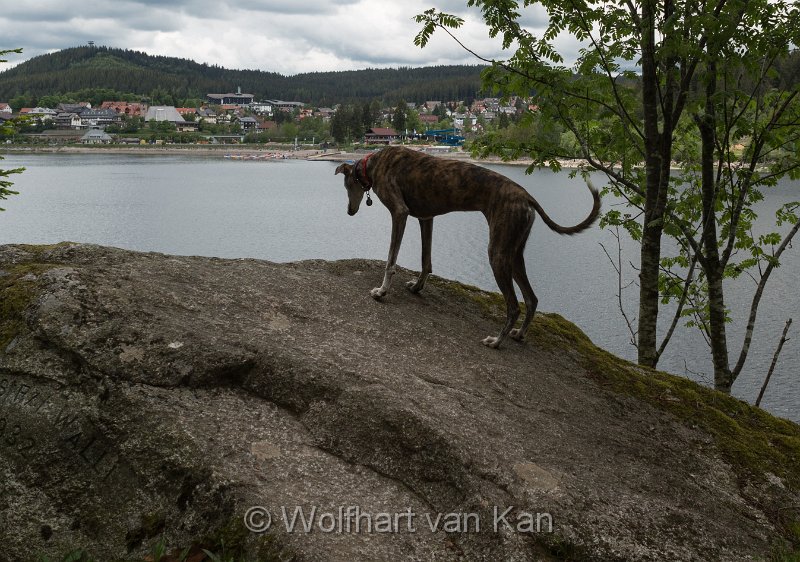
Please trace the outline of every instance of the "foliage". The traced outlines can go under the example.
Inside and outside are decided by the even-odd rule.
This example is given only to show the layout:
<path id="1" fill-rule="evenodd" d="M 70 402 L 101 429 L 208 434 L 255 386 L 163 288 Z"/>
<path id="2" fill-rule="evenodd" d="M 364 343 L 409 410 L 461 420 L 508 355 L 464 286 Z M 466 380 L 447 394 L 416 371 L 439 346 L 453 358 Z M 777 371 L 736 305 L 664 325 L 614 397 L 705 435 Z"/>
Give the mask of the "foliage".
<path id="1" fill-rule="evenodd" d="M 471 145 L 480 155 L 497 154 L 508 159 L 528 156 L 536 166 L 560 169 L 559 158 L 582 160 L 581 174 L 591 169 L 603 171 L 609 180 L 606 190 L 627 202 L 627 206 L 606 211 L 601 224 L 624 228 L 640 245 L 638 330 L 635 335 L 641 365 L 655 366 L 672 331 L 657 348 L 656 336 L 659 299 L 679 301 L 678 314 L 693 316 L 708 333 L 716 370 L 725 370 L 724 291 L 713 264 L 728 278 L 760 266 L 764 283 L 790 238 L 775 233 L 752 236 L 755 217 L 752 207 L 762 196 L 759 189 L 773 185 L 782 175 L 796 176 L 800 146 L 797 108 L 798 54 L 789 50 L 800 43 L 797 6 L 781 0 L 756 0 L 744 3 L 724 0 L 702 3 L 612 1 L 566 4 L 556 0 L 468 0 L 467 5 L 480 8 L 491 37 L 499 38 L 503 47 L 515 49 L 507 61 L 480 59 L 492 65 L 483 72 L 484 87 L 503 95 L 533 96 L 539 109 L 524 114 L 514 130 L 494 130 Z M 438 28 L 450 34 L 464 23 L 460 18 L 430 9 L 415 19 L 423 25 L 414 42 L 423 48 Z M 576 63 L 568 69 L 555 41 L 561 34 L 570 34 L 582 43 Z M 523 9 L 543 8 L 548 17 L 545 32 L 536 36 L 523 26 Z M 662 256 L 661 235 L 676 238 L 682 250 L 678 255 Z M 780 210 L 776 221 L 797 224 L 794 203 Z M 730 391 L 731 377 L 716 377 L 719 390 Z M 753 322 L 763 283 L 759 282 L 750 315 Z M 729 262 L 730 254 L 747 251 L 752 255 Z M 676 158 L 684 166 L 677 172 L 669 169 Z M 700 265 L 701 274 L 692 278 L 695 263 Z M 721 256 L 713 256 L 724 245 Z"/>
<path id="2" fill-rule="evenodd" d="M 341 105 L 333 116 L 330 123 L 330 135 L 339 143 L 348 143 L 362 138 L 368 127 L 365 124 L 364 114 L 361 108 L 356 105 Z"/>
<path id="3" fill-rule="evenodd" d="M 285 76 L 276 73 L 250 70 L 230 70 L 214 65 L 200 64 L 184 59 L 149 55 L 136 51 L 102 47 L 76 47 L 36 57 L 0 74 L 0 99 L 8 99 L 14 108 L 39 105 L 42 98 L 52 103 L 52 96 L 70 96 L 75 93 L 96 91 L 100 88 L 135 94 L 137 100 L 146 99 L 149 103 L 180 106 L 186 98 L 204 99 L 207 93 L 233 92 L 237 86 L 261 99 L 296 100 L 318 106 L 332 106 L 338 103 L 363 102 L 378 98 L 388 104 L 402 98 L 419 103 L 433 99 L 463 99 L 474 95 L 480 87 L 480 66 L 441 66 L 421 68 L 370 69 L 357 71 L 319 72 Z M 122 95 L 103 99 L 125 99 Z M 94 96 L 89 94 L 82 101 Z"/>
<path id="4" fill-rule="evenodd" d="M 314 139 L 317 141 L 321 141 L 327 139 L 330 135 L 328 126 L 325 122 L 322 117 L 305 117 L 301 119 L 297 128 L 296 136 L 302 139 Z"/>
<path id="5" fill-rule="evenodd" d="M 98 87 L 91 87 L 62 93 L 52 93 L 36 98 L 29 92 L 11 98 L 9 104 L 17 111 L 22 107 L 32 107 L 37 106 L 54 108 L 63 103 L 67 104 L 71 103 L 88 102 L 94 107 L 98 107 L 105 101 L 112 100 L 117 101 L 140 102 L 142 97 L 135 94 L 122 92 L 112 88 Z"/>
<path id="6" fill-rule="evenodd" d="M 769 33 L 753 35 L 748 27 L 729 23 L 729 40 L 707 47 L 696 103 L 690 105 L 691 117 L 680 132 L 687 154 L 670 192 L 673 210 L 668 219 L 674 226 L 665 230 L 679 241 L 680 254 L 664 263 L 666 273 L 684 281 L 672 268 L 696 261 L 700 266 L 700 274 L 688 284 L 690 300 L 683 314 L 691 318 L 690 324 L 699 327 L 711 348 L 717 388 L 728 391 L 743 368 L 752 338 L 759 303 L 767 281 L 800 227 L 797 201 L 785 204 L 777 211 L 771 231 L 763 232 L 764 224 L 758 224 L 754 205 L 764 198 L 763 191 L 774 187 L 782 177 L 800 179 L 800 85 L 782 87 L 775 79 L 776 61 L 786 57 L 790 45 L 800 41 L 798 10 L 777 2 L 765 2 L 754 13 L 744 9 L 736 15 L 746 18 L 756 16 L 771 24 Z M 733 369 L 730 364 L 725 324 L 730 320 L 724 297 L 723 280 L 749 275 L 756 284 L 743 344 Z"/>
<path id="7" fill-rule="evenodd" d="M 17 168 L 15 169 L 0 169 L 0 200 L 4 200 L 11 196 L 19 193 L 10 189 L 14 183 L 8 179 L 11 175 L 23 172 L 25 168 Z M 4 137 L 13 133 L 18 122 L 11 120 L 0 123 L 0 138 Z M 13 49 L 11 50 L 0 50 L 0 57 L 2 57 L 9 53 L 21 53 L 22 49 Z M 0 62 L 7 62 L 7 60 L 0 58 Z M 0 206 L 0 211 L 6 210 Z"/>
<path id="8" fill-rule="evenodd" d="M 380 117 L 380 113 L 381 107 L 380 103 L 377 99 L 370 102 L 364 102 L 362 109 L 362 119 L 361 123 L 365 130 L 373 127 L 377 122 Z"/>
<path id="9" fill-rule="evenodd" d="M 526 156 L 534 162 L 529 169 L 542 166 L 560 169 L 559 159 L 576 159 L 584 162 L 584 168 L 604 171 L 614 191 L 642 207 L 642 216 L 629 217 L 624 226 L 640 231 L 641 248 L 637 345 L 640 364 L 654 367 L 657 362 L 656 343 L 660 246 L 674 124 L 684 110 L 685 96 L 675 95 L 675 77 L 679 75 L 677 59 L 667 55 L 666 41 L 657 45 L 655 32 L 668 16 L 654 13 L 657 4 L 649 2 L 565 3 L 555 0 L 525 1 L 522 7 L 532 10 L 541 6 L 547 15 L 547 26 L 539 37 L 519 23 L 523 16 L 518 2 L 505 0 L 468 0 L 468 5 L 480 8 L 491 37 L 500 38 L 503 49 L 516 48 L 506 61 L 483 60 L 492 64 L 483 73 L 484 86 L 503 96 L 535 97 L 540 135 L 521 138 L 499 133 L 489 134 L 472 145 L 480 155 L 496 154 L 508 160 Z M 460 19 L 430 9 L 416 18 L 424 26 L 414 41 L 424 47 L 437 27 L 449 33 L 463 23 Z M 573 67 L 565 67 L 563 55 L 556 49 L 555 39 L 563 34 L 571 34 L 583 44 Z M 573 153 L 563 152 L 562 131 L 569 131 L 575 138 Z M 533 127 L 534 117 L 529 110 L 521 116 L 522 126 Z M 691 82 L 693 69 L 681 74 Z M 628 69 L 640 65 L 641 76 Z"/>
<path id="10" fill-rule="evenodd" d="M 6 200 L 9 196 L 18 194 L 18 192 L 10 189 L 13 184 L 13 182 L 8 179 L 11 175 L 22 173 L 26 168 L 20 167 L 21 168 L 9 169 L 0 169 L 0 200 Z M 0 133 L 5 134 L 7 125 L 3 125 L 0 129 Z M 0 207 L 0 211 L 4 211 L 4 208 Z M 2 160 L 1 156 L 0 160 Z"/>
<path id="11" fill-rule="evenodd" d="M 137 133 L 144 125 L 144 118 L 139 116 L 126 115 L 121 115 L 121 122 L 118 124 L 114 124 L 110 125 L 106 128 L 106 132 L 110 134 L 130 134 Z"/>
<path id="12" fill-rule="evenodd" d="M 155 132 L 168 133 L 176 130 L 176 126 L 173 122 L 164 120 L 160 121 L 154 119 L 150 119 L 147 124 L 147 130 Z"/>
<path id="13" fill-rule="evenodd" d="M 392 127 L 399 132 L 406 130 L 407 126 L 407 118 L 408 108 L 407 104 L 404 100 L 400 100 L 396 106 L 392 118 Z"/>

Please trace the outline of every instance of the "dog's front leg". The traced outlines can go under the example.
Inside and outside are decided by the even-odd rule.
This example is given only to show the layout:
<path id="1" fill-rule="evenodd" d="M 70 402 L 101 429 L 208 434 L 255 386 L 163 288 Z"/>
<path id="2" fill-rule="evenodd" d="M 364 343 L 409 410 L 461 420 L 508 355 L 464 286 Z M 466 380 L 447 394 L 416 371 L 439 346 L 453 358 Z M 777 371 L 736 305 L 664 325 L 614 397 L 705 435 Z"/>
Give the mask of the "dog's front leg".
<path id="1" fill-rule="evenodd" d="M 397 258 L 401 244 L 407 219 L 408 213 L 403 211 L 402 213 L 392 214 L 392 227 L 390 247 L 383 282 L 381 286 L 371 290 L 371 296 L 376 299 L 382 298 L 387 292 L 391 284 L 392 278 L 395 272 Z"/>
<path id="2" fill-rule="evenodd" d="M 432 270 L 431 252 L 432 238 L 432 229 L 433 217 L 426 219 L 419 219 L 421 235 L 422 257 L 421 265 L 422 269 L 419 278 L 406 283 L 407 288 L 413 293 L 417 293 L 423 289 L 427 279 Z"/>

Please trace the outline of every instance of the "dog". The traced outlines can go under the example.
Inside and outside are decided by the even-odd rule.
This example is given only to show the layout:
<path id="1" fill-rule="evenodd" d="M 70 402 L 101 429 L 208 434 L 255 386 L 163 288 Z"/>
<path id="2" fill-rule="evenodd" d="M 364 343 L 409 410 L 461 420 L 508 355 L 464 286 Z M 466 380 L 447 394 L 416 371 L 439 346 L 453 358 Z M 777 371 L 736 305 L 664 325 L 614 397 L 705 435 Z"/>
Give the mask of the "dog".
<path id="1" fill-rule="evenodd" d="M 335 174 L 343 174 L 348 196 L 348 215 L 356 215 L 366 193 L 368 206 L 372 203 L 369 192 L 373 191 L 390 212 L 392 220 L 391 241 L 382 285 L 371 290 L 371 296 L 378 300 L 385 296 L 390 287 L 408 216 L 419 219 L 422 245 L 422 269 L 418 278 L 405 284 L 413 294 L 423 289 L 432 270 L 431 252 L 433 217 L 455 211 L 481 211 L 488 221 L 490 236 L 488 252 L 491 268 L 506 305 L 506 322 L 498 336 L 487 336 L 481 343 L 498 349 L 507 336 L 522 342 L 536 310 L 538 300 L 527 277 L 523 254 L 535 217 L 534 211 L 539 214 L 547 226 L 557 233 L 571 235 L 589 228 L 597 219 L 601 206 L 600 194 L 590 183 L 586 182 L 593 198 L 593 207 L 587 218 L 573 227 L 564 227 L 554 222 L 544 211 L 538 202 L 521 186 L 501 174 L 474 164 L 431 156 L 405 147 L 391 146 L 369 154 L 354 164 L 345 163 L 336 167 Z M 526 306 L 525 316 L 520 328 L 514 328 L 520 313 L 513 282 L 519 286 Z"/>

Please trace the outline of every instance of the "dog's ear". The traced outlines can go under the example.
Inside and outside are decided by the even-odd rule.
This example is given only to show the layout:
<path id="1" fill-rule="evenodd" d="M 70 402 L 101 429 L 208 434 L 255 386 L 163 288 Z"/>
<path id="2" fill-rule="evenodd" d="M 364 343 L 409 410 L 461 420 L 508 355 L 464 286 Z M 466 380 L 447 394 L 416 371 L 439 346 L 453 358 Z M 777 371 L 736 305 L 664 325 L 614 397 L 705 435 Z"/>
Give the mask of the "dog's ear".
<path id="1" fill-rule="evenodd" d="M 352 165 L 345 163 L 343 163 L 337 167 L 335 171 L 335 175 L 341 173 L 346 174 L 344 175 L 349 176 L 352 172 Z"/>

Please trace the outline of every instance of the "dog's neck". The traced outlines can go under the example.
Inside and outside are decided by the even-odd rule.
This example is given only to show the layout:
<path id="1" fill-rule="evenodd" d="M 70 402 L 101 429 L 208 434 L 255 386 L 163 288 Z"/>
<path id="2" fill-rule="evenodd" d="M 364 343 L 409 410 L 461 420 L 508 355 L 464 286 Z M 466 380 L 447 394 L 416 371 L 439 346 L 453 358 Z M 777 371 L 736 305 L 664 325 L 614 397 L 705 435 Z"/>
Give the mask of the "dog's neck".
<path id="1" fill-rule="evenodd" d="M 369 176 L 367 170 L 367 160 L 376 153 L 372 152 L 355 164 L 354 171 L 356 179 L 365 191 L 369 191 L 374 186 Z"/>

